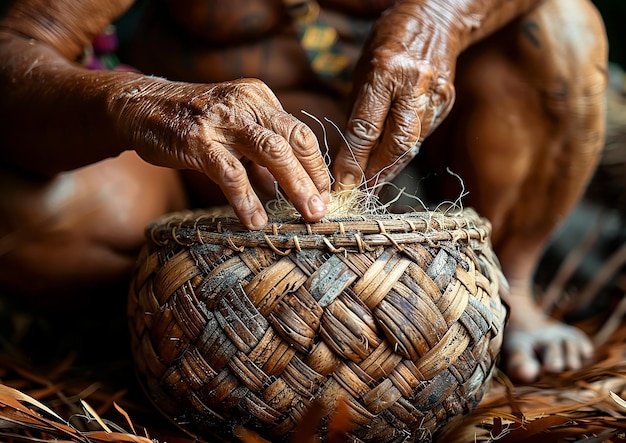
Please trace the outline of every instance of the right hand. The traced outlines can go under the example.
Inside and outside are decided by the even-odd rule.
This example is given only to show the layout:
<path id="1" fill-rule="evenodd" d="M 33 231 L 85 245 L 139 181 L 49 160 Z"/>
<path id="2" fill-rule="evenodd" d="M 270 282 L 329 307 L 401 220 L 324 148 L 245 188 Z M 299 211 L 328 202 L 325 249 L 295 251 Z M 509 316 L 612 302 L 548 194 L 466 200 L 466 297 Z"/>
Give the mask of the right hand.
<path id="1" fill-rule="evenodd" d="M 271 173 L 295 207 L 307 221 L 318 221 L 325 215 L 330 196 L 330 178 L 316 138 L 311 129 L 302 122 L 283 110 L 282 106 L 268 86 L 256 79 L 244 79 L 213 84 L 198 84 L 174 82 L 148 77 L 143 77 L 123 85 L 111 103 L 110 108 L 126 140 L 130 139 L 137 153 L 145 160 L 153 164 L 179 169 L 192 169 L 203 173 L 220 186 L 240 220 L 250 229 L 259 229 L 267 223 L 267 214 L 247 175 L 245 165 L 248 161 L 266 168 Z"/>
<path id="2" fill-rule="evenodd" d="M 336 188 L 364 185 L 372 186 L 384 180 L 390 181 L 415 157 L 423 140 L 440 124 L 450 111 L 455 100 L 454 75 L 460 42 L 451 25 L 443 25 L 455 18 L 437 11 L 442 18 L 429 13 L 420 2 L 398 2 L 377 20 L 355 68 L 353 78 L 354 101 L 345 132 L 346 144 L 341 147 L 333 163 L 333 174 L 337 179 Z"/>

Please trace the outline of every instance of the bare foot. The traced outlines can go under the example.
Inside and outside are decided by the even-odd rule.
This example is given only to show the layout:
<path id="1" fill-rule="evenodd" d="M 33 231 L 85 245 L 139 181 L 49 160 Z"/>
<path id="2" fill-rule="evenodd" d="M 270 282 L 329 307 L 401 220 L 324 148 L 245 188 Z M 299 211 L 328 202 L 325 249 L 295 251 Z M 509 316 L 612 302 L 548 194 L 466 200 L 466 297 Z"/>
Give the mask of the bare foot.
<path id="1" fill-rule="evenodd" d="M 583 365 L 584 361 L 592 356 L 594 350 L 591 341 L 583 331 L 548 317 L 533 301 L 529 291 L 514 292 L 516 286 L 512 284 L 510 294 L 506 299 L 510 306 L 511 312 L 509 322 L 505 330 L 503 346 L 504 370 L 512 380 L 523 382 L 531 382 L 536 380 L 543 372 L 558 373 L 568 370 L 580 369 Z"/>

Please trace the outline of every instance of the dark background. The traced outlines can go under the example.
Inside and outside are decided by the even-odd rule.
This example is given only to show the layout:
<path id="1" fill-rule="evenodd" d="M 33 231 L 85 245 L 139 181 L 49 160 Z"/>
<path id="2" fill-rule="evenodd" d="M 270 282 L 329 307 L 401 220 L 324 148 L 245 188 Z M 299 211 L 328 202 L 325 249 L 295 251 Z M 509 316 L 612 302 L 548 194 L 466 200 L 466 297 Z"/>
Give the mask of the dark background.
<path id="1" fill-rule="evenodd" d="M 623 67 L 626 66 L 626 1 L 622 0 L 593 0 L 593 2 L 599 10 L 605 22 L 609 41 L 609 60 Z M 147 0 L 139 0 L 131 10 L 129 14 L 121 19 L 118 25 L 121 39 L 131 31 L 141 5 Z M 10 3 L 14 0 L 0 0 L 0 14 Z"/>

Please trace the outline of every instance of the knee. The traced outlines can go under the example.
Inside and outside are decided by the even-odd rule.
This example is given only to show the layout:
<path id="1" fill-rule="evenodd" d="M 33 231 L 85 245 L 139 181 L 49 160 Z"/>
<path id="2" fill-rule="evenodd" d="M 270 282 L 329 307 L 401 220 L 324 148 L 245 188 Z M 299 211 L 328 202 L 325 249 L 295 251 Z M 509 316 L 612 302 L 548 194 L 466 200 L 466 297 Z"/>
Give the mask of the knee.
<path id="1" fill-rule="evenodd" d="M 143 229 L 150 220 L 165 212 L 178 209 L 182 201 L 182 192 L 171 171 L 155 171 L 152 182 L 147 171 L 133 170 L 128 159 L 116 159 L 60 175 L 46 182 L 34 182 L 18 176 L 5 173 L 0 174 L 0 187 L 2 191 L 0 206 L 2 242 L 0 246 L 0 284 L 19 295 L 43 301 L 49 297 L 61 296 L 68 298 L 85 290 L 122 282 L 129 274 L 135 262 L 136 254 L 143 241 Z"/>
<path id="2" fill-rule="evenodd" d="M 467 115 L 474 117 L 468 136 L 475 138 L 478 153 L 489 150 L 491 154 L 483 156 L 496 176 L 508 170 L 505 179 L 514 183 L 525 180 L 530 167 L 534 167 L 537 158 L 559 158 L 579 169 L 595 163 L 603 145 L 605 130 L 605 94 L 608 81 L 608 53 L 606 36 L 600 15 L 589 0 L 548 0 L 496 35 L 472 49 L 459 63 L 458 105 L 469 98 L 468 105 L 458 107 L 457 113 L 467 120 Z M 503 167 L 508 158 L 516 158 L 515 169 Z"/>
<path id="3" fill-rule="evenodd" d="M 605 91 L 608 83 L 608 43 L 602 19 L 594 5 L 588 0 L 549 0 L 542 3 L 521 20 L 516 30 L 519 59 L 519 64 L 539 93 L 545 110 L 557 119 L 574 119 L 577 125 L 595 125 L 594 118 L 603 114 L 603 104 Z"/>

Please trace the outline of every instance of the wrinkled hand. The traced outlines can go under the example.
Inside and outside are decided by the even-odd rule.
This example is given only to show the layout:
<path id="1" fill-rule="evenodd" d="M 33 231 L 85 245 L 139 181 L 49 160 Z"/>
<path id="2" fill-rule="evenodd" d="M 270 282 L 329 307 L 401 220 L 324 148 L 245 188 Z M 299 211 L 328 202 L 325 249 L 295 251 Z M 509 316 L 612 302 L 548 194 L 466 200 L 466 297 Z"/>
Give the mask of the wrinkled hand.
<path id="1" fill-rule="evenodd" d="M 333 174 L 337 181 L 336 186 L 361 184 L 363 178 L 380 180 L 393 178 L 418 152 L 421 142 L 448 114 L 454 102 L 455 93 L 452 80 L 459 48 L 458 39 L 448 29 L 426 12 L 410 2 L 401 2 L 378 20 L 355 70 L 354 87 L 355 99 L 345 134 L 350 149 L 346 146 L 341 147 L 334 163 Z"/>
<path id="2" fill-rule="evenodd" d="M 329 199 L 330 181 L 315 135 L 305 124 L 286 112 L 270 89 L 259 80 L 247 79 L 210 85 L 170 82 L 161 79 L 144 78 L 126 85 L 112 103 L 112 110 L 127 138 L 132 140 L 133 146 L 141 157 L 153 164 L 180 169 L 192 169 L 202 172 L 219 185 L 239 218 L 249 229 L 259 228 L 266 224 L 267 216 L 260 200 L 254 191 L 246 171 L 246 164 L 252 162 L 257 166 L 266 167 L 304 218 L 309 221 L 317 221 L 324 216 Z"/>

